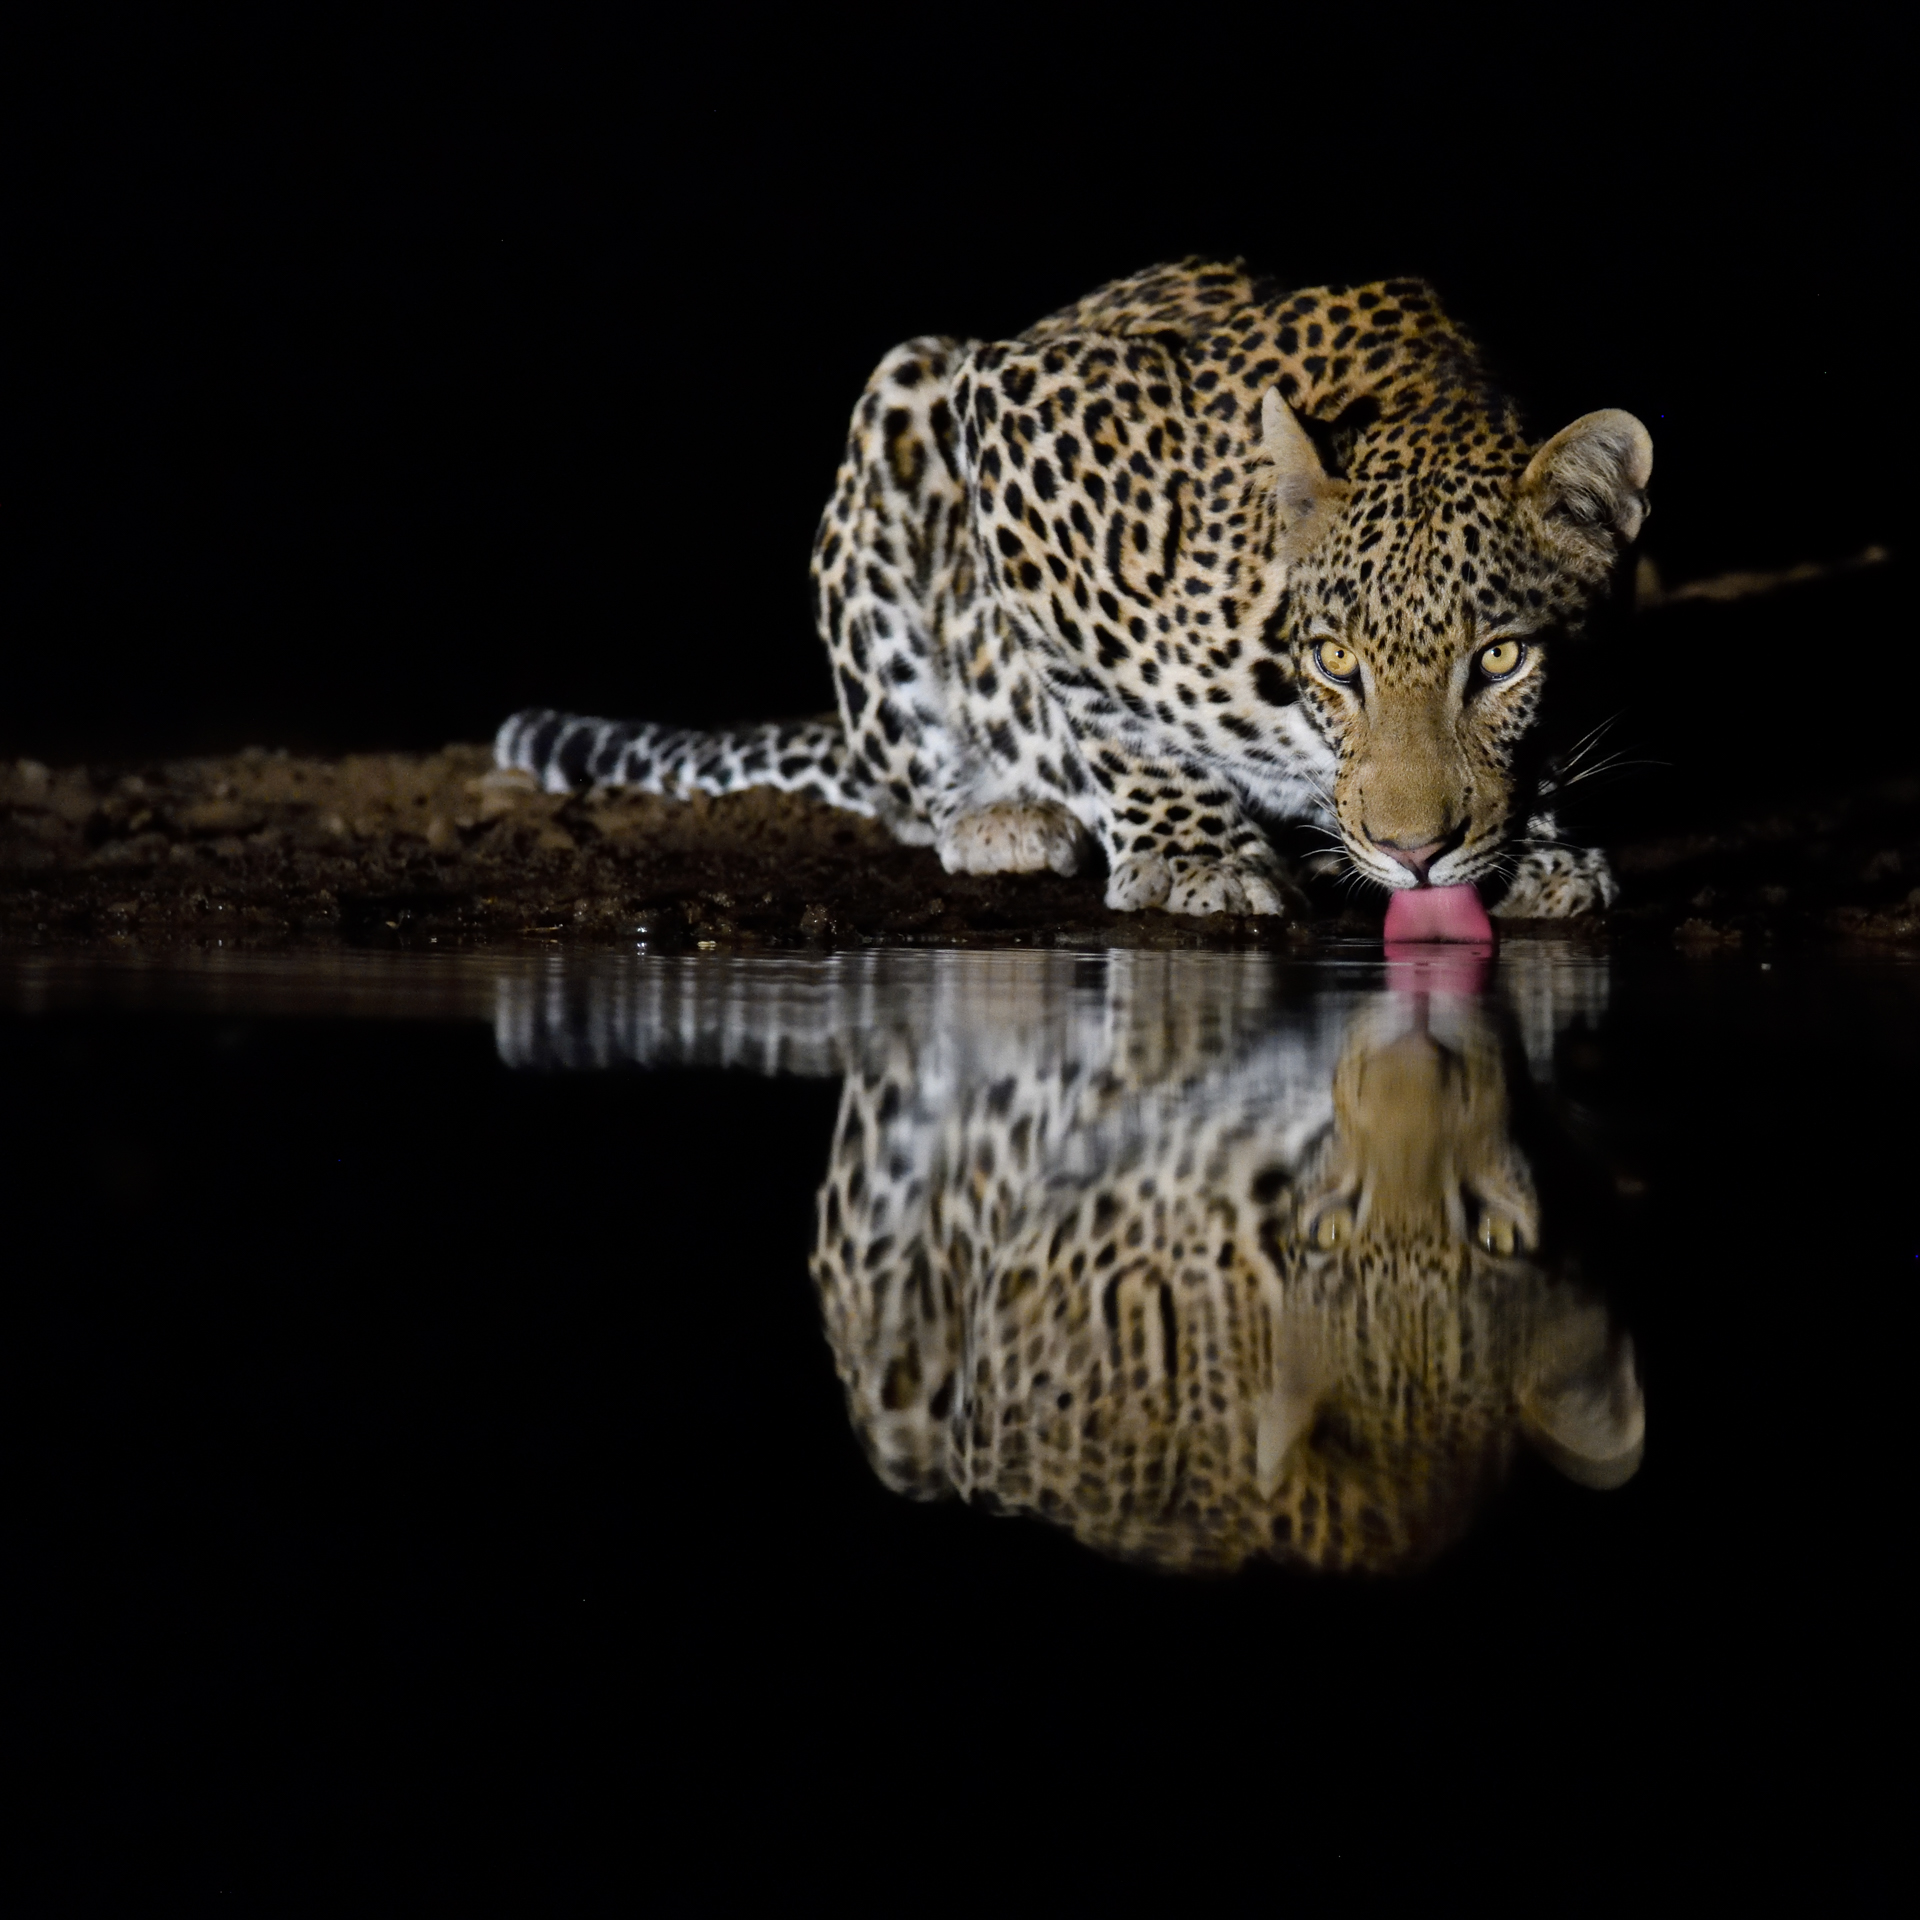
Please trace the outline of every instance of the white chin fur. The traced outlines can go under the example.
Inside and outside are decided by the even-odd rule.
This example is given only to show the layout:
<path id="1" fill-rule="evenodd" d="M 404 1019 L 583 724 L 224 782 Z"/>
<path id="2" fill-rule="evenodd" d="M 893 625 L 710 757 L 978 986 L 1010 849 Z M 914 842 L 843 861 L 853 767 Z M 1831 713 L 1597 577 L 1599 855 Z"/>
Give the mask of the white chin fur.
<path id="1" fill-rule="evenodd" d="M 1396 863 L 1376 862 L 1362 855 L 1349 846 L 1347 850 L 1353 866 L 1364 877 L 1390 890 L 1400 890 L 1415 887 L 1420 883 L 1411 872 Z"/>
<path id="2" fill-rule="evenodd" d="M 1390 890 L 1405 890 L 1417 887 L 1422 883 L 1409 870 L 1395 863 L 1376 864 L 1348 846 L 1349 857 L 1354 867 L 1365 877 Z M 1479 863 L 1469 863 L 1468 867 L 1452 866 L 1444 860 L 1429 872 L 1427 884 L 1436 888 L 1477 883 L 1483 870 Z"/>

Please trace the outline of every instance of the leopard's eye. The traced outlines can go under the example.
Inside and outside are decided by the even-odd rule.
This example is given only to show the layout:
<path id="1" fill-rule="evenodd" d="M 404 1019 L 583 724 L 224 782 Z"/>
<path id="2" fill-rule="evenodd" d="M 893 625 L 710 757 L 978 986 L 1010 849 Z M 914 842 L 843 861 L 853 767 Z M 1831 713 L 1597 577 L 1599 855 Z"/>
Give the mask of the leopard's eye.
<path id="1" fill-rule="evenodd" d="M 1337 681 L 1350 683 L 1357 677 L 1359 662 L 1354 651 L 1332 640 L 1318 643 L 1314 651 L 1316 664 L 1327 677 Z"/>
<path id="2" fill-rule="evenodd" d="M 1479 667 L 1490 680 L 1508 677 L 1516 670 L 1525 656 L 1525 646 L 1517 640 L 1506 640 L 1485 648 L 1479 656 Z"/>
<path id="3" fill-rule="evenodd" d="M 1333 1206 L 1323 1211 L 1312 1224 L 1311 1237 L 1314 1248 L 1321 1250 L 1333 1250 L 1345 1245 L 1351 1236 L 1354 1220 L 1351 1210 L 1344 1206 Z"/>

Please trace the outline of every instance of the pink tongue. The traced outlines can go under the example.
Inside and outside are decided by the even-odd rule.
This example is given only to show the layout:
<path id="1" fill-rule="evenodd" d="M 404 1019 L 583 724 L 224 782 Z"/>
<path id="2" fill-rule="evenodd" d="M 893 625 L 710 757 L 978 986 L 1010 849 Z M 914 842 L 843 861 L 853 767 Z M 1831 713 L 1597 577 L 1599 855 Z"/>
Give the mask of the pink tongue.
<path id="1" fill-rule="evenodd" d="M 1475 888 L 1471 884 L 1446 887 L 1427 887 L 1396 890 L 1389 897 L 1382 936 L 1389 942 L 1458 941 L 1491 943 L 1495 935 Z"/>

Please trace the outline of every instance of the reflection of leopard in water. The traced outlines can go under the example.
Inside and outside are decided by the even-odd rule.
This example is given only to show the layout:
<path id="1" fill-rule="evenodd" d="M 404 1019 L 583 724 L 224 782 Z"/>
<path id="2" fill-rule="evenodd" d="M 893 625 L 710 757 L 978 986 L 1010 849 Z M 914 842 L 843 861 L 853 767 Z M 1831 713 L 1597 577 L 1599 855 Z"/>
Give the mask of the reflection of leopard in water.
<path id="1" fill-rule="evenodd" d="M 1230 1568 L 1257 1554 L 1325 1568 L 1391 1569 L 1417 1564 L 1456 1536 L 1523 1436 L 1578 1481 L 1616 1486 L 1638 1465 L 1643 1413 L 1630 1347 L 1599 1304 L 1535 1264 L 1540 1222 L 1530 1174 L 1508 1136 L 1506 1083 L 1492 1025 L 1471 1001 L 1365 1002 L 1344 1040 L 1277 1033 L 1231 1060 L 1231 1046 L 1208 1054 L 1171 972 L 1151 991 L 1152 959 L 1139 957 L 1132 1005 L 1115 1005 L 1104 1032 L 1006 1058 L 1007 1071 L 949 1075 L 907 1038 L 875 1043 L 849 1077 L 821 1208 L 814 1271 L 854 1425 L 880 1477 L 901 1492 L 1039 1513 L 1099 1549 L 1178 1568 Z"/>

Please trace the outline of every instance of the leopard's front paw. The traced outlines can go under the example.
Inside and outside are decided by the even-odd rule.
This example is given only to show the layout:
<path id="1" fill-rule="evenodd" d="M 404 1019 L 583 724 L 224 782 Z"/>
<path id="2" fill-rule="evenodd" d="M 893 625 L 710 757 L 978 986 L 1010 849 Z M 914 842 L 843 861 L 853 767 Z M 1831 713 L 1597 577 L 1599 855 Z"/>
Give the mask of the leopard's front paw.
<path id="1" fill-rule="evenodd" d="M 1040 872 L 1049 870 L 1067 876 L 1080 870 L 1089 844 L 1084 827 L 1067 809 L 1053 802 L 996 802 L 956 817 L 938 834 L 937 848 L 945 870 L 957 873 Z"/>
<path id="2" fill-rule="evenodd" d="M 1105 906 L 1114 911 L 1133 911 L 1164 905 L 1170 888 L 1171 876 L 1166 860 L 1156 852 L 1116 857 L 1111 864 L 1105 896 Z"/>
<path id="3" fill-rule="evenodd" d="M 1292 910 L 1297 901 L 1275 862 L 1259 862 L 1238 855 L 1208 856 L 1153 852 L 1119 857 L 1112 866 L 1106 896 L 1107 907 L 1124 912 L 1157 905 L 1170 912 L 1197 915 L 1221 912 L 1280 915 Z"/>
<path id="4" fill-rule="evenodd" d="M 1199 915 L 1218 913 L 1281 915 L 1290 911 L 1296 902 L 1275 860 L 1253 860 L 1240 853 L 1219 857 L 1173 855 L 1170 859 L 1171 883 L 1165 904 L 1167 911 Z"/>
<path id="5" fill-rule="evenodd" d="M 1532 848 L 1521 857 L 1507 895 L 1491 910 L 1493 917 L 1511 919 L 1557 919 L 1606 910 L 1617 896 L 1618 887 L 1602 852 L 1555 845 Z"/>

